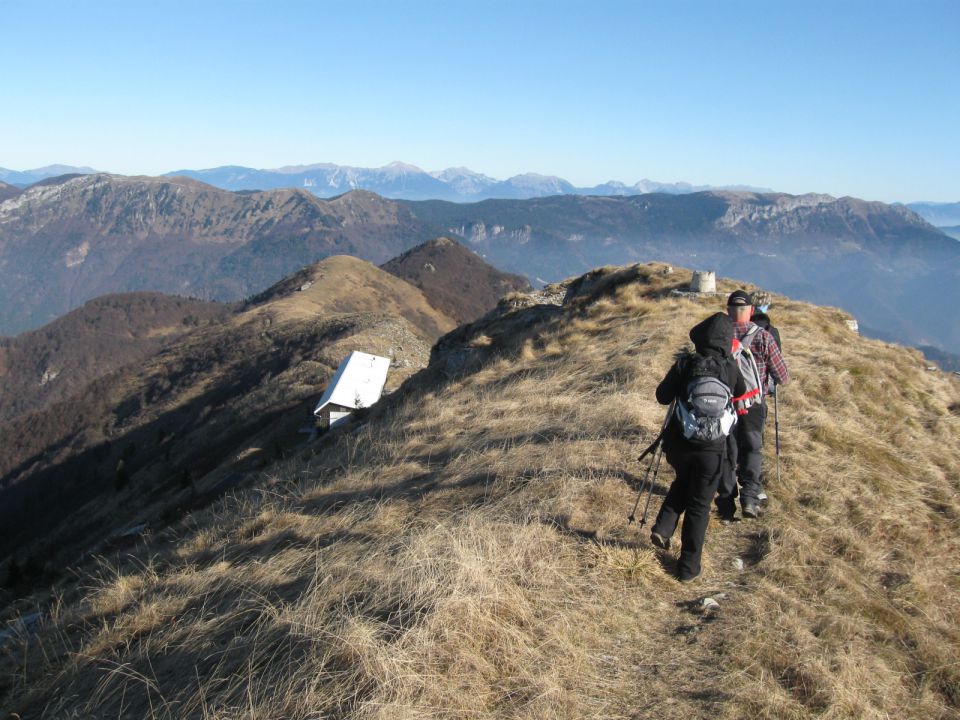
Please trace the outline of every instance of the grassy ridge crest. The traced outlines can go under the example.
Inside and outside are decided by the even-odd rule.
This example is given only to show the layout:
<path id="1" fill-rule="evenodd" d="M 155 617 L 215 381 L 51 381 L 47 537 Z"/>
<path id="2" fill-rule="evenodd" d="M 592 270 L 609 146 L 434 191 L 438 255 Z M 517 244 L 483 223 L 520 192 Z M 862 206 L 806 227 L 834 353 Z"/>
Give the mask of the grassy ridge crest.
<path id="1" fill-rule="evenodd" d="M 773 311 L 796 382 L 781 395 L 782 482 L 770 482 L 771 511 L 760 521 L 722 525 L 710 521 L 702 582 L 692 589 L 669 578 L 672 555 L 657 555 L 625 520 L 641 470 L 633 460 L 663 419 L 652 393 L 693 323 L 717 309 L 723 300 L 671 294 L 689 282 L 689 273 L 652 264 L 602 269 L 532 295 L 509 295 L 495 312 L 448 335 L 434 348 L 431 365 L 358 424 L 265 474 L 258 486 L 191 516 L 123 557 L 109 558 L 41 603 L 47 612 L 34 639 L 3 648 L 0 709 L 27 717 L 273 718 L 688 717 L 956 717 L 960 706 L 960 554 L 958 548 L 960 429 L 957 380 L 928 370 L 919 352 L 855 336 L 841 312 L 779 298 Z M 673 474 L 666 468 L 654 499 L 653 513 Z M 700 599 L 718 597 L 721 609 L 703 611 Z"/>

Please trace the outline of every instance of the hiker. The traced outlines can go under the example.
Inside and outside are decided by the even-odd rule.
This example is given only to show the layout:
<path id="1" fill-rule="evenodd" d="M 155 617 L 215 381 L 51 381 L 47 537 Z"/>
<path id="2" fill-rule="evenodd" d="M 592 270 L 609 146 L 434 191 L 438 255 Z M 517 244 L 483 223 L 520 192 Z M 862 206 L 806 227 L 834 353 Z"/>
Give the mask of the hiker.
<path id="1" fill-rule="evenodd" d="M 735 516 L 737 492 L 737 464 L 738 450 L 736 440 L 738 435 L 734 433 L 730 437 L 731 443 L 728 454 L 729 460 L 727 471 L 721 481 L 716 500 L 717 510 L 721 518 L 726 521 L 732 521 Z M 770 293 L 763 291 L 756 291 L 751 296 L 753 311 L 751 321 L 772 335 L 778 348 L 782 352 L 782 345 L 779 331 L 773 324 L 767 312 L 772 304 L 772 299 Z M 761 488 L 757 494 L 758 506 L 762 506 L 768 500 L 764 487 L 763 476 L 761 472 Z M 768 374 L 766 384 L 766 394 L 773 393 L 773 378 Z"/>
<path id="2" fill-rule="evenodd" d="M 785 385 L 789 380 L 789 372 L 780 351 L 778 337 L 751 320 L 754 311 L 753 298 L 743 290 L 737 290 L 730 295 L 727 302 L 727 311 L 733 322 L 734 336 L 744 351 L 735 353 L 740 361 L 741 373 L 745 372 L 749 396 L 735 399 L 738 409 L 739 419 L 735 431 L 737 449 L 736 470 L 742 516 L 746 518 L 759 517 L 759 504 L 764 494 L 761 480 L 763 429 L 767 411 L 766 395 L 774 390 L 774 385 Z M 737 486 L 729 487 L 733 483 L 722 483 L 717 505 L 721 516 L 732 517 Z M 769 318 L 762 312 L 761 322 L 765 319 L 769 324 Z M 751 375 L 757 376 L 751 383 Z"/>
<path id="3" fill-rule="evenodd" d="M 773 337 L 782 355 L 782 346 L 781 337 L 779 331 L 772 323 L 771 319 L 767 313 L 772 304 L 772 299 L 770 293 L 763 291 L 757 291 L 751 294 L 751 300 L 753 307 L 753 312 L 751 318 L 752 323 L 769 332 Z"/>
<path id="4" fill-rule="evenodd" d="M 716 313 L 692 328 L 689 335 L 697 351 L 684 353 L 675 362 L 657 388 L 655 396 L 661 405 L 674 404 L 674 410 L 664 433 L 663 450 L 676 475 L 663 502 L 651 532 L 651 543 L 663 549 L 669 549 L 671 538 L 682 514 L 681 551 L 677 567 L 677 577 L 682 582 L 691 581 L 700 574 L 702 553 L 711 502 L 717 490 L 727 458 L 727 439 L 737 421 L 731 398 L 746 393 L 746 384 L 732 355 L 733 324 L 727 315 Z M 706 404 L 714 407 L 712 412 L 696 410 Z"/>
<path id="5" fill-rule="evenodd" d="M 779 331 L 773 324 L 767 313 L 772 304 L 772 298 L 769 292 L 763 291 L 752 292 L 751 298 L 754 309 L 751 319 L 755 324 L 771 333 L 781 353 L 783 352 L 781 338 Z M 761 473 L 761 490 L 758 496 L 761 507 L 768 500 L 764 489 L 766 484 L 764 478 L 764 473 Z M 775 392 L 773 379 L 768 375 L 766 387 L 767 395 Z"/>

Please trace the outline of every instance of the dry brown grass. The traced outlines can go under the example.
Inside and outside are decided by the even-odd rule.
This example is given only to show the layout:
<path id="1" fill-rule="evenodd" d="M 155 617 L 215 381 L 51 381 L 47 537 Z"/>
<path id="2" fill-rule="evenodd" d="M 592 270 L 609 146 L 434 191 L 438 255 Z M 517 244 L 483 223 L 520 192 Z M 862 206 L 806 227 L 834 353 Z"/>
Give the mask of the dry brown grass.
<path id="1" fill-rule="evenodd" d="M 854 336 L 837 311 L 781 300 L 774 312 L 796 382 L 781 395 L 782 483 L 770 482 L 771 508 L 764 520 L 709 527 L 703 580 L 694 587 L 680 585 L 667 574 L 673 557 L 657 555 L 625 520 L 641 470 L 632 459 L 657 430 L 663 414 L 652 393 L 692 324 L 719 306 L 720 300 L 669 296 L 669 288 L 690 278 L 652 266 L 598 272 L 573 301 L 554 313 L 518 309 L 462 338 L 474 354 L 467 370 L 447 380 L 435 372 L 418 378 L 356 433 L 346 433 L 280 467 L 255 490 L 195 515 L 137 556 L 90 576 L 79 598 L 61 603 L 35 638 L 4 658 L 13 680 L 2 709 L 40 718 L 522 718 L 957 717 L 960 704 L 958 502 L 959 449 L 956 380 L 924 370 L 920 354 Z M 696 602 L 707 594 L 719 599 L 720 611 L 702 611 Z"/>

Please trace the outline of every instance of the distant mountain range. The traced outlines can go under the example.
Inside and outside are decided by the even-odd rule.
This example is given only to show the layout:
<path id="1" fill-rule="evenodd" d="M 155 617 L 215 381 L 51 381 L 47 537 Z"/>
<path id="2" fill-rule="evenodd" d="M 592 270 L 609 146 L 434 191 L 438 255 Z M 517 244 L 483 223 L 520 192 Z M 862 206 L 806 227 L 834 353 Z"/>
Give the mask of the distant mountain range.
<path id="1" fill-rule="evenodd" d="M 0 302 L 6 310 L 0 320 L 0 333 L 10 334 L 41 325 L 96 296 L 114 292 L 149 290 L 217 300 L 238 300 L 257 293 L 300 268 L 331 255 L 348 254 L 381 264 L 418 244 L 443 235 L 457 238 L 498 268 L 542 282 L 555 281 L 601 265 L 657 260 L 741 277 L 794 297 L 839 306 L 857 315 L 865 326 L 887 331 L 903 342 L 960 352 L 960 276 L 960 245 L 905 207 L 830 196 L 713 192 L 607 197 L 565 195 L 523 200 L 489 200 L 477 203 L 388 200 L 367 191 L 354 191 L 326 201 L 301 190 L 231 193 L 185 177 L 135 178 L 99 174 L 44 181 L 0 203 Z"/>
<path id="2" fill-rule="evenodd" d="M 181 170 L 168 174 L 187 176 L 229 190 L 245 190 L 302 187 L 320 197 L 332 197 L 354 189 L 365 189 L 385 197 L 410 200 L 439 199 L 464 202 L 495 198 L 519 199 L 557 195 L 585 194 L 590 195 L 633 195 L 653 192 L 686 193 L 717 188 L 679 183 L 665 183 L 643 180 L 631 185 L 613 181 L 593 187 L 577 187 L 560 177 L 528 173 L 515 176 L 505 180 L 498 180 L 462 167 L 433 172 L 428 172 L 409 164 L 395 162 L 380 168 L 364 168 L 324 164 L 285 167 L 273 170 L 261 170 L 232 166 L 201 170 Z M 743 186 L 729 186 L 722 189 L 759 190 Z"/>
<path id="3" fill-rule="evenodd" d="M 960 226 L 948 226 L 946 227 L 940 227 L 939 229 L 946 234 L 960 241 Z"/>
<path id="4" fill-rule="evenodd" d="M 614 181 L 587 187 L 579 187 L 560 177 L 531 173 L 520 174 L 502 181 L 464 167 L 454 167 L 439 171 L 427 171 L 408 163 L 394 162 L 379 168 L 367 168 L 326 163 L 290 166 L 273 169 L 258 169 L 242 166 L 223 166 L 202 170 L 184 169 L 166 173 L 165 177 L 181 176 L 188 177 L 225 190 L 242 191 L 303 188 L 318 197 L 331 198 L 356 189 L 368 190 L 386 198 L 410 200 L 446 200 L 456 202 L 474 202 L 487 199 L 525 199 L 561 195 L 628 196 L 653 193 L 680 194 L 713 191 L 771 193 L 772 189 L 739 184 L 716 186 L 683 182 L 667 183 L 644 179 L 632 184 Z M 19 171 L 0 168 L 0 201 L 29 185 L 57 176 L 97 173 L 92 168 L 63 165 L 51 165 L 31 170 Z M 945 203 L 917 201 L 904 204 L 934 226 L 945 228 L 960 226 L 960 202 Z"/>
<path id="5" fill-rule="evenodd" d="M 363 168 L 326 163 L 285 167 L 274 169 L 257 169 L 240 166 L 226 166 L 199 170 L 185 169 L 167 173 L 167 177 L 178 176 L 189 177 L 222 189 L 234 191 L 302 188 L 319 197 L 333 197 L 357 189 L 369 190 L 383 197 L 413 200 L 436 199 L 464 202 L 495 198 L 519 199 L 564 194 L 578 194 L 614 196 L 659 192 L 677 194 L 719 189 L 763 192 L 767 189 L 741 185 L 720 186 L 694 185 L 684 182 L 670 183 L 642 180 L 631 185 L 614 181 L 591 187 L 577 187 L 560 177 L 528 173 L 515 176 L 505 180 L 498 180 L 463 167 L 428 172 L 409 164 L 395 162 L 380 168 Z M 96 173 L 91 168 L 56 165 L 20 172 L 0 168 L 0 181 L 22 188 L 48 178 L 63 175 Z"/>
<path id="6" fill-rule="evenodd" d="M 465 240 L 470 247 L 499 267 L 550 283 L 599 265 L 655 260 L 717 272 L 726 277 L 739 277 L 793 297 L 842 308 L 856 315 L 866 326 L 882 329 L 906 344 L 936 346 L 954 353 L 960 352 L 960 244 L 905 207 L 832 196 L 708 192 L 683 195 L 654 194 L 631 197 L 560 196 L 519 201 L 493 200 L 472 204 L 430 202 L 405 203 L 418 220 Z"/>
<path id="7" fill-rule="evenodd" d="M 22 171 L 17 171 L 0 168 L 0 183 L 18 186 L 22 188 L 52 177 L 73 174 L 87 174 L 96 173 L 94 169 L 87 167 L 79 167 L 57 164 L 35 169 Z"/>
<path id="8" fill-rule="evenodd" d="M 933 225 L 942 228 L 950 227 L 955 228 L 960 225 L 960 202 L 946 203 L 915 202 L 906 204 L 908 207 Z"/>
<path id="9" fill-rule="evenodd" d="M 12 334 L 44 324 L 95 297 L 110 293 L 149 290 L 212 300 L 238 300 L 257 293 L 296 270 L 331 255 L 348 254 L 379 264 L 436 235 L 412 218 L 408 209 L 370 193 L 356 192 L 331 200 L 321 200 L 302 190 L 279 190 L 261 193 L 232 193 L 186 178 L 136 178 L 95 174 L 45 180 L 0 204 L 0 301 L 5 310 L 0 320 L 0 334 Z"/>

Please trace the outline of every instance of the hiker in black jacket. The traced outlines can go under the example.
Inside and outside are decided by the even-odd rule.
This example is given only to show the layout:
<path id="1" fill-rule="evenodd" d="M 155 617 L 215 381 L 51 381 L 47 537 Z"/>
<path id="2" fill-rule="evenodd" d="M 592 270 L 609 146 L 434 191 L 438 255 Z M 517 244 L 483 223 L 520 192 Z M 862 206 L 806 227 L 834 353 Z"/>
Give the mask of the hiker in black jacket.
<path id="1" fill-rule="evenodd" d="M 782 345 L 779 331 L 773 324 L 767 312 L 772 304 L 772 299 L 770 293 L 763 291 L 757 291 L 751 294 L 751 299 L 754 309 L 753 313 L 751 317 L 751 321 L 771 334 L 782 353 Z"/>
<path id="2" fill-rule="evenodd" d="M 679 414 L 674 412 L 664 435 L 663 449 L 668 461 L 676 473 L 676 479 L 671 485 L 652 529 L 651 540 L 658 547 L 668 549 L 680 517 L 684 515 L 677 575 L 680 582 L 688 582 L 700 575 L 702 551 L 711 505 L 727 461 L 727 438 L 730 428 L 713 441 L 690 440 L 685 436 Z M 742 395 L 746 390 L 744 380 L 732 355 L 733 323 L 726 314 L 716 313 L 691 329 L 689 335 L 697 351 L 683 355 L 672 366 L 656 390 L 656 398 L 660 404 L 680 403 L 690 391 L 690 380 L 703 368 L 716 368 L 714 376 L 721 381 L 732 396 Z"/>

